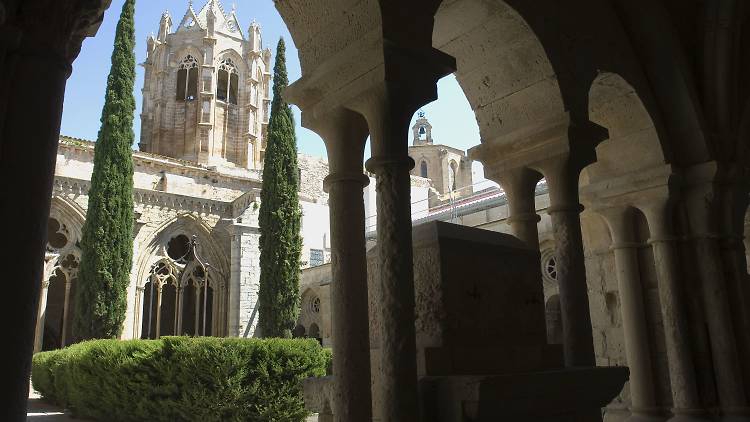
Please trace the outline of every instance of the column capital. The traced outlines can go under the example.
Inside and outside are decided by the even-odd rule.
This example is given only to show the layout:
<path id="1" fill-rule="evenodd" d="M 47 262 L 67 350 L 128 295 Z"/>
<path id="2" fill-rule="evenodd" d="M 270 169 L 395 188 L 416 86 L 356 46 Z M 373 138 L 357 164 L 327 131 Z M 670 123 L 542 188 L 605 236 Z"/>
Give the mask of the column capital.
<path id="1" fill-rule="evenodd" d="M 331 185 L 338 183 L 353 183 L 358 185 L 363 188 L 369 185 L 370 179 L 366 175 L 361 172 L 358 173 L 354 172 L 339 172 L 335 173 L 331 173 L 323 179 L 324 191 L 329 192 Z"/>
<path id="2" fill-rule="evenodd" d="M 635 228 L 633 222 L 633 208 L 628 206 L 617 206 L 613 207 L 594 210 L 595 212 L 602 216 L 606 222 L 610 230 L 612 237 L 612 249 L 629 248 L 642 246 L 636 241 Z"/>
<path id="3" fill-rule="evenodd" d="M 111 0 L 71 0 L 67 1 L 45 0 L 17 1 L 3 4 L 0 10 L 0 23 L 3 27 L 3 33 L 11 35 L 10 40 L 15 38 L 18 42 L 15 46 L 21 54 L 45 56 L 51 58 L 58 57 L 61 63 L 68 67 L 78 55 L 83 39 L 95 35 L 103 19 L 104 11 L 110 6 Z"/>
<path id="4" fill-rule="evenodd" d="M 481 162 L 490 174 L 500 174 L 517 167 L 528 167 L 541 172 L 547 177 L 548 168 L 558 162 L 563 161 L 569 164 L 571 168 L 577 172 L 596 160 L 595 147 L 601 142 L 609 138 L 607 129 L 590 121 L 573 121 L 568 113 L 563 113 L 548 120 L 501 135 L 496 138 L 484 141 L 468 151 L 469 158 Z"/>
<path id="5" fill-rule="evenodd" d="M 369 132 L 366 121 L 362 115 L 344 107 L 338 107 L 321 114 L 316 114 L 312 112 L 302 111 L 302 125 L 318 134 L 323 140 L 326 147 L 330 169 L 330 173 L 363 173 L 363 165 L 364 149 Z"/>

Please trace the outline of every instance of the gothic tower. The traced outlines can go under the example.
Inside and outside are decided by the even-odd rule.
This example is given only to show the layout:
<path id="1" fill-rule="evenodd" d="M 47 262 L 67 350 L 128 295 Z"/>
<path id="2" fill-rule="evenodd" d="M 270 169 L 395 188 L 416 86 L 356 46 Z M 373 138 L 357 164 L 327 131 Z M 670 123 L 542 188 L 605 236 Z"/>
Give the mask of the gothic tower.
<path id="1" fill-rule="evenodd" d="M 409 155 L 415 162 L 415 166 L 411 173 L 412 175 L 430 179 L 433 187 L 439 195 L 448 195 L 452 198 L 468 196 L 473 192 L 472 183 L 472 162 L 466 155 L 464 151 L 443 144 L 435 144 L 432 135 L 432 126 L 429 122 L 424 112 L 420 111 L 412 128 L 413 136 L 412 146 L 409 147 Z M 435 201 L 431 201 L 431 206 L 435 204 Z"/>
<path id="2" fill-rule="evenodd" d="M 269 94 L 271 53 L 269 49 L 262 49 L 260 26 L 253 21 L 246 34 L 241 29 L 234 10 L 227 13 L 219 0 L 210 0 L 196 13 L 191 0 L 184 16 L 174 31 L 171 15 L 165 11 L 161 18 L 157 36 L 150 36 L 147 41 L 147 57 L 143 65 L 145 69 L 140 150 L 209 165 L 232 166 L 256 169 L 262 165 L 270 103 Z"/>

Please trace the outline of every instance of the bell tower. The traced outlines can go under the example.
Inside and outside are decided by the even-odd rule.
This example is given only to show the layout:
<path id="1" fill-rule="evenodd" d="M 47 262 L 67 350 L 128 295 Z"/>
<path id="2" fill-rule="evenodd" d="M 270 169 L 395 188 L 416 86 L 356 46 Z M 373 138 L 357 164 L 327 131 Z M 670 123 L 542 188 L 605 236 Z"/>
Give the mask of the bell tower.
<path id="1" fill-rule="evenodd" d="M 179 25 L 173 29 L 171 15 L 165 11 L 160 20 L 158 35 L 147 39 L 147 57 L 143 65 L 145 69 L 139 150 L 209 165 L 258 169 L 262 166 L 270 104 L 269 92 L 271 51 L 262 47 L 259 24 L 252 22 L 248 34 L 244 34 L 234 10 L 227 12 L 219 0 L 208 0 L 203 7 L 196 11 L 191 0 Z"/>
<path id="2" fill-rule="evenodd" d="M 432 127 L 426 117 L 425 112 L 420 110 L 418 113 L 418 117 L 415 124 L 412 128 L 413 134 L 413 146 L 424 145 L 428 145 L 433 144 L 433 140 L 431 134 Z"/>

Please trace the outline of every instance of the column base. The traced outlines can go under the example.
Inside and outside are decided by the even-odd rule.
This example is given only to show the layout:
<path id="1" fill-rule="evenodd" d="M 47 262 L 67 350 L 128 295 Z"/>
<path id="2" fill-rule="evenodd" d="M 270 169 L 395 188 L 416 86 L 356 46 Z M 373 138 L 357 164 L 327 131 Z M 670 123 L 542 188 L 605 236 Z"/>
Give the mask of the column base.
<path id="1" fill-rule="evenodd" d="M 723 422 L 750 422 L 750 407 L 737 407 L 735 408 L 722 408 L 721 411 L 722 416 L 720 420 Z"/>
<path id="2" fill-rule="evenodd" d="M 667 422 L 712 422 L 713 420 L 705 409 L 672 409 L 673 416 Z"/>
<path id="3" fill-rule="evenodd" d="M 631 414 L 624 422 L 664 422 L 667 420 L 667 416 L 661 408 L 630 408 Z"/>

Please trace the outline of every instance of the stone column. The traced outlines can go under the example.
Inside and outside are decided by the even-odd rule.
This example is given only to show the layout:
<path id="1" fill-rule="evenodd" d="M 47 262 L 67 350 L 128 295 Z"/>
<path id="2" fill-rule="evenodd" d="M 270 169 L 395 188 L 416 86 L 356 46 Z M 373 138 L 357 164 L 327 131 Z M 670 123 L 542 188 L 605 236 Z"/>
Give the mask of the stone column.
<path id="1" fill-rule="evenodd" d="M 5 1 L 0 3 L 0 179 L 3 183 L 0 205 L 0 220 L 10 223 L 4 232 L 4 241 L 10 246 L 3 257 L 12 264 L 4 271 L 8 280 L 13 280 L 5 294 L 14 299 L 3 306 L 2 320 L 14 322 L 6 327 L 4 334 L 12 340 L 5 351 L 1 370 L 3 391 L 8 392 L 0 413 L 0 421 L 26 421 L 26 402 L 41 284 L 47 225 L 66 80 L 71 71 L 71 64 L 78 52 L 84 37 L 94 34 L 109 2 L 105 0 L 30 1 Z"/>
<path id="2" fill-rule="evenodd" d="M 550 204 L 548 211 L 551 217 L 556 248 L 557 272 L 563 328 L 563 344 L 566 367 L 585 366 L 595 366 L 595 359 L 586 278 L 580 218 L 582 207 L 579 202 L 578 179 L 580 169 L 570 163 L 567 156 L 549 160 L 540 166 L 548 185 Z"/>
<path id="3" fill-rule="evenodd" d="M 34 353 L 42 352 L 43 343 L 44 327 L 46 314 L 47 298 L 49 285 L 50 283 L 48 279 L 42 282 L 42 286 L 41 288 L 35 332 Z"/>
<path id="4" fill-rule="evenodd" d="M 599 211 L 606 220 L 612 235 L 612 244 L 611 248 L 614 252 L 625 344 L 625 351 L 630 374 L 629 386 L 631 398 L 630 415 L 627 422 L 664 421 L 661 410 L 657 408 L 652 365 L 642 285 L 641 285 L 637 247 L 641 246 L 635 240 L 635 228 L 633 222 L 632 209 L 622 206 Z"/>
<path id="5" fill-rule="evenodd" d="M 415 162 L 408 156 L 408 126 L 413 113 L 422 105 L 437 95 L 435 81 L 404 81 L 397 83 L 386 81 L 373 88 L 360 100 L 358 109 L 367 120 L 371 136 L 372 156 L 366 163 L 367 169 L 376 175 L 377 237 L 379 280 L 378 314 L 375 318 L 379 323 L 381 385 L 377 386 L 381 403 L 380 416 L 382 420 L 396 422 L 418 420 L 415 312 L 415 298 L 413 278 L 413 257 L 411 231 L 410 174 Z"/>
<path id="6" fill-rule="evenodd" d="M 139 339 L 142 334 L 142 302 L 145 288 L 143 287 L 136 286 L 135 300 L 134 304 L 133 323 L 133 339 Z"/>
<path id="7" fill-rule="evenodd" d="M 664 199 L 653 199 L 640 206 L 647 220 L 650 235 L 649 242 L 652 246 L 657 277 L 669 371 L 673 405 L 671 422 L 708 421 L 706 413 L 701 404 L 695 373 L 695 367 L 690 341 L 688 306 L 686 302 L 684 281 L 679 278 L 677 240 L 672 227 L 672 206 Z"/>
<path id="8" fill-rule="evenodd" d="M 494 177 L 490 176 L 489 179 L 498 182 L 504 190 L 508 204 L 509 216 L 507 220 L 511 227 L 513 234 L 533 249 L 539 251 L 539 240 L 537 223 L 541 220 L 536 211 L 535 202 L 537 184 L 541 178 L 541 174 L 527 168 L 515 168 Z"/>
<path id="9" fill-rule="evenodd" d="M 368 132 L 367 125 L 362 116 L 347 110 L 339 109 L 314 125 L 315 130 L 323 137 L 327 147 L 330 173 L 324 180 L 324 186 L 329 195 L 332 282 L 331 287 L 331 312 L 333 347 L 333 365 L 334 383 L 332 409 L 335 421 L 368 421 L 372 419 L 369 325 L 363 189 L 369 182 L 369 178 L 363 174 L 363 152 Z"/>
<path id="10" fill-rule="evenodd" d="M 62 318 L 63 324 L 61 338 L 61 346 L 64 347 L 66 346 L 67 336 L 67 319 L 70 311 L 69 308 L 70 297 L 71 283 L 70 274 L 66 273 L 65 290 L 64 304 Z"/>
<path id="11" fill-rule="evenodd" d="M 742 371 L 735 338 L 725 277 L 722 264 L 717 235 L 714 228 L 717 216 L 715 190 L 712 179 L 713 170 L 708 166 L 689 170 L 695 184 L 686 188 L 686 203 L 696 268 L 699 274 L 701 286 L 701 295 L 706 313 L 706 324 L 708 328 L 715 379 L 721 411 L 725 416 L 744 421 L 750 420 L 742 377 Z"/>
<path id="12" fill-rule="evenodd" d="M 161 308 L 162 297 L 163 285 L 159 281 L 157 288 L 157 299 L 156 304 L 157 302 L 156 308 L 157 312 L 156 319 L 155 334 L 155 338 L 158 339 L 160 335 Z"/>

